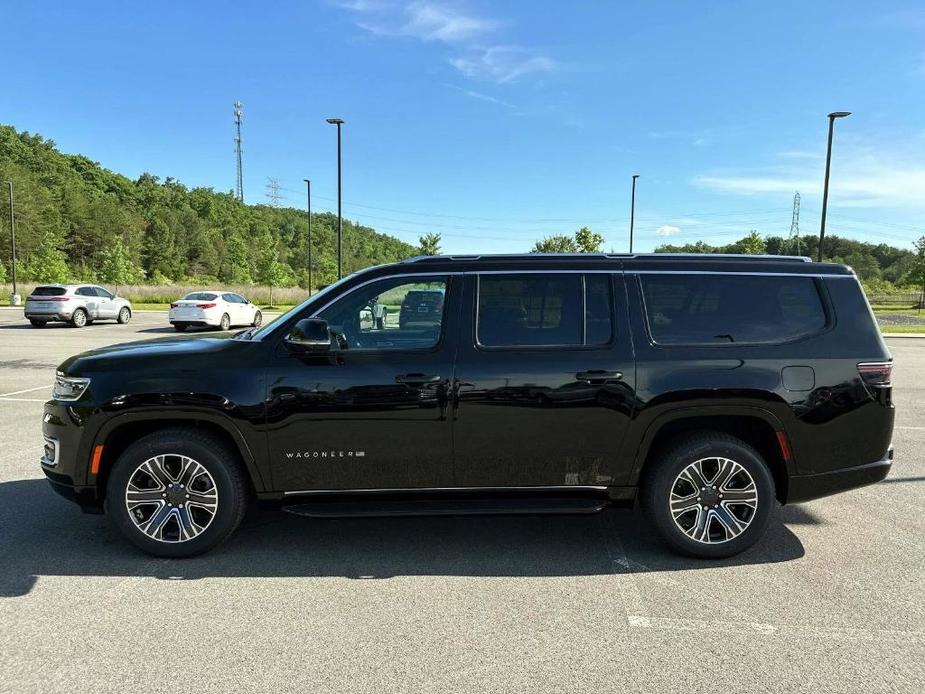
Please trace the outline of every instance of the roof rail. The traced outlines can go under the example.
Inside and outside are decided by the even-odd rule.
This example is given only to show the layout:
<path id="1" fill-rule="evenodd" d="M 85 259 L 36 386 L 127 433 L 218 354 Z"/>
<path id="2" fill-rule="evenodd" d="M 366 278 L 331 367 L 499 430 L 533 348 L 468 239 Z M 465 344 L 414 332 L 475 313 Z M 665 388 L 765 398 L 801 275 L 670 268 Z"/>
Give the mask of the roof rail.
<path id="1" fill-rule="evenodd" d="M 417 263 L 431 260 L 454 261 L 469 261 L 487 259 L 533 259 L 540 260 L 552 258 L 596 259 L 622 259 L 639 258 L 643 259 L 688 260 L 725 260 L 746 261 L 771 260 L 791 262 L 812 262 L 811 258 L 804 256 L 774 255 L 768 254 L 724 254 L 702 253 L 541 253 L 522 253 L 520 254 L 469 254 L 425 256 L 417 256 L 406 259 L 402 263 Z"/>

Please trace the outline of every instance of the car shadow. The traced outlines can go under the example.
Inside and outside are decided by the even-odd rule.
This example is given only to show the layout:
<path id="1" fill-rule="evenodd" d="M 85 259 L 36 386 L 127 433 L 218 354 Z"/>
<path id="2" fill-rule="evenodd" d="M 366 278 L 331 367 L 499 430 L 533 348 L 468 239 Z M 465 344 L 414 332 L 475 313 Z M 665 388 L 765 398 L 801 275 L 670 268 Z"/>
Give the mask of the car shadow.
<path id="1" fill-rule="evenodd" d="M 548 577 L 693 570 L 785 562 L 803 557 L 805 551 L 799 539 L 776 517 L 759 544 L 735 558 L 707 562 L 674 555 L 657 541 L 637 511 L 613 508 L 595 515 L 314 519 L 295 516 L 278 509 L 255 509 L 228 542 L 203 556 L 181 560 L 154 559 L 140 552 L 120 537 L 104 516 L 82 514 L 73 504 L 57 496 L 42 478 L 0 483 L 0 598 L 27 595 L 41 576 L 148 576 L 165 580 L 194 580 L 211 577 L 343 577 L 368 580 L 417 575 Z"/>

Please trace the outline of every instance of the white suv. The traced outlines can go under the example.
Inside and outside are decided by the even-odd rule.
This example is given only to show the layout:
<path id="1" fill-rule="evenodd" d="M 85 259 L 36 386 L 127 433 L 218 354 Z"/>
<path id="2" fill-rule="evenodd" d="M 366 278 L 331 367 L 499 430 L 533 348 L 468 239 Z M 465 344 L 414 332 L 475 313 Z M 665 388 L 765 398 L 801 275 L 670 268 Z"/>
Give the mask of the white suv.
<path id="1" fill-rule="evenodd" d="M 48 322 L 57 321 L 69 322 L 73 327 L 83 327 L 97 320 L 112 319 L 121 324 L 129 323 L 132 315 L 132 306 L 128 300 L 120 297 L 97 285 L 65 285 L 57 284 L 37 286 L 27 298 L 24 309 L 24 315 L 34 327 L 44 327 Z"/>

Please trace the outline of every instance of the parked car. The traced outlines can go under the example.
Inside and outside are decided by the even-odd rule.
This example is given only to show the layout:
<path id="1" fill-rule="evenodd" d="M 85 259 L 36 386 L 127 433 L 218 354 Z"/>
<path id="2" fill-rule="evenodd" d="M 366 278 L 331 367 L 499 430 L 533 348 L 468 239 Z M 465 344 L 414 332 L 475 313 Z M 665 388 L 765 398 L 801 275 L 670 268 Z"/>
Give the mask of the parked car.
<path id="1" fill-rule="evenodd" d="M 414 324 L 423 325 L 438 325 L 443 312 L 444 289 L 430 289 L 419 289 L 408 291 L 401 304 L 399 316 L 399 326 L 403 328 Z"/>
<path id="2" fill-rule="evenodd" d="M 760 540 L 778 503 L 801 502 L 880 481 L 892 468 L 892 361 L 854 271 L 844 265 L 815 263 L 799 258 L 746 256 L 532 255 L 417 259 L 356 273 L 315 295 L 273 323 L 226 339 L 172 340 L 127 344 L 79 354 L 60 364 L 52 400 L 44 406 L 45 453 L 40 465 L 55 488 L 88 510 L 104 510 L 127 539 L 153 555 L 179 557 L 201 553 L 229 537 L 255 500 L 277 500 L 295 514 L 318 516 L 496 513 L 590 513 L 612 504 L 640 504 L 658 535 L 671 547 L 689 555 L 712 558 L 734 555 Z M 421 286 L 441 287 L 442 309 L 434 323 L 376 326 L 367 316 L 374 297 L 388 296 L 390 304 L 416 305 Z"/>
<path id="3" fill-rule="evenodd" d="M 239 294 L 215 290 L 191 292 L 181 299 L 171 304 L 168 316 L 169 321 L 180 333 L 192 326 L 210 326 L 217 327 L 224 331 L 236 326 L 248 326 L 259 327 L 262 323 L 262 313 L 257 307 Z"/>
<path id="4" fill-rule="evenodd" d="M 37 286 L 27 298 L 24 309 L 24 315 L 34 327 L 43 327 L 50 321 L 68 322 L 74 327 L 83 327 L 97 320 L 115 320 L 122 325 L 128 323 L 132 316 L 132 305 L 128 300 L 117 296 L 100 286 L 81 284 L 66 285 L 62 284 Z"/>

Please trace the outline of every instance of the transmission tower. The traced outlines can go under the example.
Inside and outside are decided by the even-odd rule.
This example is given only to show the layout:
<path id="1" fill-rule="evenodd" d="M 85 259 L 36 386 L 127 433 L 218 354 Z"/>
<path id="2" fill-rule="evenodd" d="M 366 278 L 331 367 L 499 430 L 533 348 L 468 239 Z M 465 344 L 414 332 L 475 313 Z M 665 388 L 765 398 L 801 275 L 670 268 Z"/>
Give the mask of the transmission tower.
<path id="1" fill-rule="evenodd" d="M 799 229 L 800 199 L 800 194 L 797 190 L 794 195 L 791 227 L 788 239 L 788 248 L 795 248 L 796 255 L 800 255 L 800 236 Z"/>
<path id="2" fill-rule="evenodd" d="M 280 201 L 283 197 L 281 193 L 281 185 L 278 179 L 270 177 L 268 177 L 268 182 L 266 186 L 267 191 L 266 195 L 269 200 L 272 207 L 277 208 L 280 206 Z"/>
<path id="3" fill-rule="evenodd" d="M 240 202 L 244 203 L 243 186 L 242 149 L 242 138 L 241 131 L 243 112 L 243 106 L 241 102 L 236 101 L 233 103 L 236 128 L 235 144 L 236 160 L 236 178 L 235 195 Z"/>

